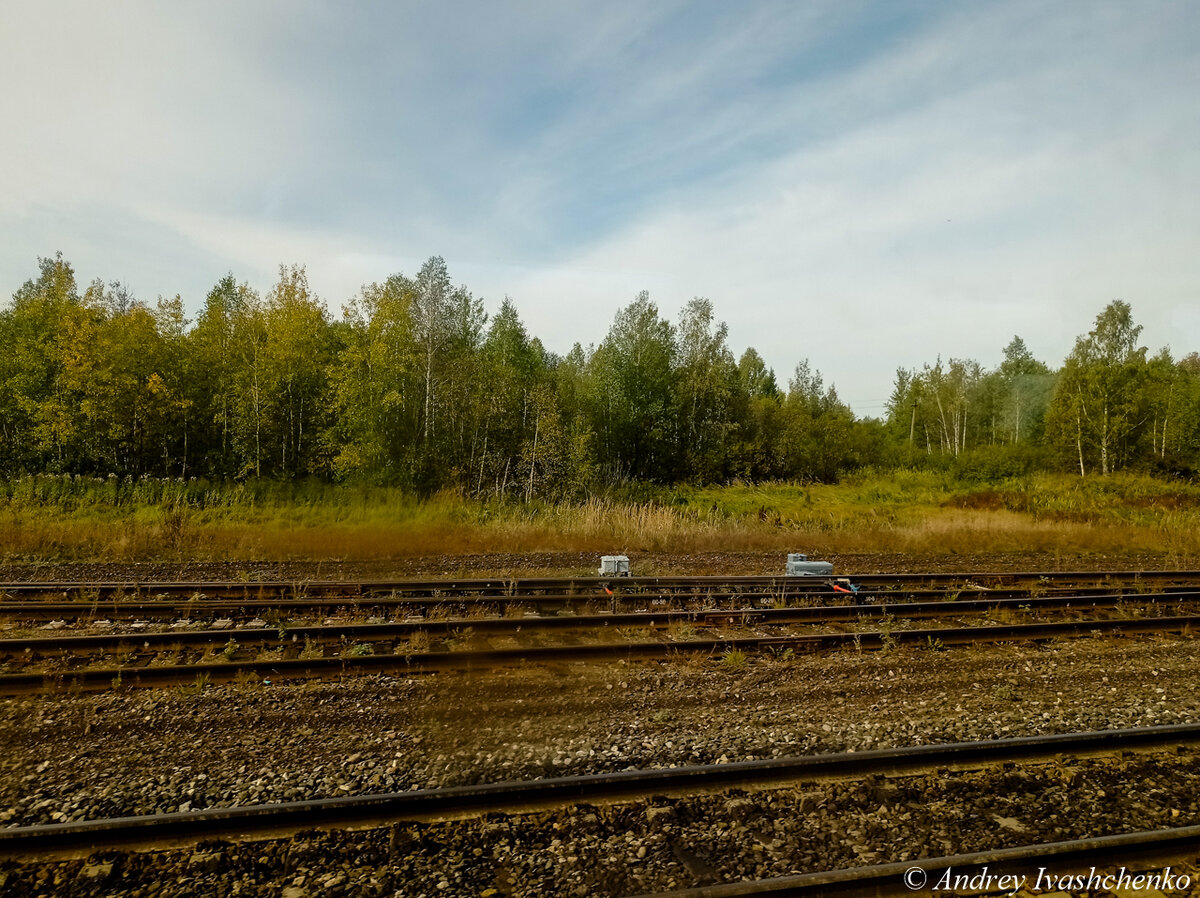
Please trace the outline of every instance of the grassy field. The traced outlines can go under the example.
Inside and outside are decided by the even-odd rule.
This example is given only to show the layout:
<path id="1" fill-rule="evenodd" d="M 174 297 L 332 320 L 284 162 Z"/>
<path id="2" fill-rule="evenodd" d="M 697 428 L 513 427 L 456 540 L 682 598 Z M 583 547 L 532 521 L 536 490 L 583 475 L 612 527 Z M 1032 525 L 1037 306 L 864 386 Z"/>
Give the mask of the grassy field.
<path id="1" fill-rule="evenodd" d="M 1040 475 L 987 485 L 963 483 L 938 472 L 903 471 L 860 475 L 836 485 L 739 485 L 642 491 L 637 500 L 599 499 L 567 506 L 483 504 L 448 494 L 420 501 L 397 490 L 310 483 L 209 484 L 197 481 L 98 479 L 48 476 L 28 477 L 0 483 L 0 544 L 5 561 L 288 560 L 374 560 L 446 554 L 550 551 L 675 553 L 802 550 L 816 554 L 894 552 L 934 556 L 956 554 L 1043 552 L 1074 554 L 1137 552 L 1159 556 L 1169 565 L 1200 563 L 1200 487 L 1129 474 L 1099 478 Z"/>

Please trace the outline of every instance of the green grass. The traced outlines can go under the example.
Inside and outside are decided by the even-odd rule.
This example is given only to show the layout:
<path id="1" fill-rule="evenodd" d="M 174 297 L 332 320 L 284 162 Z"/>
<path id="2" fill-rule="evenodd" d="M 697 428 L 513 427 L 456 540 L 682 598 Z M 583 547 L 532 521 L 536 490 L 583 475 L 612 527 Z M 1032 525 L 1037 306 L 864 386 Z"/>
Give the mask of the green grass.
<path id="1" fill-rule="evenodd" d="M 1131 474 L 1094 478 L 1041 474 L 985 485 L 957 481 L 944 471 L 865 472 L 836 485 L 752 484 L 640 490 L 641 502 L 602 497 L 571 505 L 479 503 L 449 492 L 421 500 L 396 489 L 333 485 L 318 482 L 225 484 L 171 480 L 129 480 L 42 476 L 0 481 L 0 557 L 8 561 L 269 560 L 380 560 L 428 555 L 542 551 L 656 553 L 809 551 L 814 554 L 897 552 L 927 555 L 977 554 L 982 552 L 1149 553 L 1183 566 L 1200 557 L 1200 487 Z"/>

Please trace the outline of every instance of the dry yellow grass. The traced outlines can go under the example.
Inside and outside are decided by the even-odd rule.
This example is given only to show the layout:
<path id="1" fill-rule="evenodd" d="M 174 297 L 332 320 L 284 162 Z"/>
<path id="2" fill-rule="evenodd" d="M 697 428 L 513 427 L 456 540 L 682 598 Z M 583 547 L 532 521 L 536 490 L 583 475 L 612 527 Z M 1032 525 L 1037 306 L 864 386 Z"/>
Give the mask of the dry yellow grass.
<path id="1" fill-rule="evenodd" d="M 1131 476 L 1088 482 L 1061 476 L 979 489 L 939 481 L 935 474 L 879 474 L 837 486 L 740 486 L 676 491 L 655 502 L 632 503 L 598 499 L 570 506 L 486 506 L 449 494 L 421 502 L 394 491 L 317 487 L 304 494 L 229 494 L 210 486 L 199 501 L 181 493 L 168 502 L 145 500 L 112 502 L 14 496 L 0 501 L 0 544 L 5 559 L 33 561 L 134 561 L 158 559 L 233 560 L 381 560 L 420 556 L 483 553 L 575 552 L 686 553 L 807 550 L 819 554 L 887 552 L 937 556 L 984 553 L 1140 553 L 1160 556 L 1176 566 L 1200 561 L 1200 490 Z"/>

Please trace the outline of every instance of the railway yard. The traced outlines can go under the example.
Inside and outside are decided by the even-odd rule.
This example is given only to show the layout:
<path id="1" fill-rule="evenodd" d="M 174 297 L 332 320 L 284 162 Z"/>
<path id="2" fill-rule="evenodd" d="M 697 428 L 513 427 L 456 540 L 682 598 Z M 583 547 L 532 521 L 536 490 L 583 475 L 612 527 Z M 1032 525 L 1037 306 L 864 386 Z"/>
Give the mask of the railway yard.
<path id="1" fill-rule="evenodd" d="M 543 895 L 928 894 L 952 874 L 1027 876 L 1025 894 L 1200 894 L 1200 571 L 1155 570 L 1130 558 L 1111 570 L 1073 568 L 1059 559 L 971 559 L 952 568 L 906 571 L 896 559 L 847 560 L 832 579 L 768 576 L 770 559 L 748 557 L 650 566 L 654 576 L 598 579 L 579 558 L 482 560 L 441 559 L 399 570 L 66 567 L 0 570 L 0 855 L 1 895 Z M 1121 868 L 1161 877 L 1141 892 L 1118 882 L 1074 883 L 1069 874 Z M 1016 883 L 962 879 L 957 894 L 1019 894 Z"/>

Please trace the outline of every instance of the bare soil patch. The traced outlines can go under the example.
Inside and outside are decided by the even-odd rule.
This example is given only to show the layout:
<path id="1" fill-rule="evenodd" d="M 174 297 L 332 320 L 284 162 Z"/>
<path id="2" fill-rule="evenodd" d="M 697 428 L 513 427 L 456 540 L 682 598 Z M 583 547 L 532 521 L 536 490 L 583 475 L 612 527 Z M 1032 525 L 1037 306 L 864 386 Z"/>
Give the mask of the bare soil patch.
<path id="1" fill-rule="evenodd" d="M 581 552 L 529 552 L 411 556 L 380 561 L 195 562 L 191 561 L 86 563 L 0 563 L 0 582 L 59 581 L 67 582 L 114 581 L 348 580 L 457 577 L 595 575 L 600 556 Z M 1058 553 L 913 555 L 899 552 L 832 554 L 812 557 L 833 562 L 838 575 L 901 573 L 1145 570 L 1174 569 L 1179 567 L 1164 556 L 1145 553 Z M 688 554 L 636 553 L 630 557 L 636 575 L 783 575 L 786 556 L 773 552 L 713 552 Z"/>

